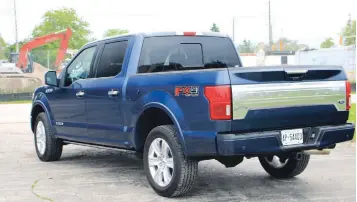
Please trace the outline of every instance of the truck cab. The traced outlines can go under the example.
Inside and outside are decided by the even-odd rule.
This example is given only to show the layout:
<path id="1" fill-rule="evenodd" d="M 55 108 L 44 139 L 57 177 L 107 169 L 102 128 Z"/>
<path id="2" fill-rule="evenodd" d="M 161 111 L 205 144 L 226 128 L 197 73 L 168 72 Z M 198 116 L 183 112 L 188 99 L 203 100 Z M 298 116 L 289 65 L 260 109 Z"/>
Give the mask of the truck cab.
<path id="1" fill-rule="evenodd" d="M 133 151 L 142 155 L 145 172 L 151 186 L 159 195 L 170 197 L 182 195 L 189 191 L 197 175 L 198 162 L 207 159 L 216 159 L 227 167 L 232 167 L 242 162 L 244 158 L 257 157 L 264 169 L 272 176 L 278 178 L 287 178 L 295 176 L 303 172 L 308 164 L 311 152 L 334 148 L 337 143 L 352 140 L 355 129 L 354 125 L 347 122 L 350 105 L 350 94 L 351 88 L 342 67 L 334 66 L 273 66 L 243 67 L 240 58 L 232 41 L 228 36 L 215 33 L 183 32 L 158 32 L 123 35 L 92 42 L 83 46 L 58 76 L 53 70 L 45 74 L 45 85 L 35 90 L 31 114 L 31 128 L 34 134 L 37 155 L 41 161 L 59 161 L 64 144 L 75 144 Z"/>

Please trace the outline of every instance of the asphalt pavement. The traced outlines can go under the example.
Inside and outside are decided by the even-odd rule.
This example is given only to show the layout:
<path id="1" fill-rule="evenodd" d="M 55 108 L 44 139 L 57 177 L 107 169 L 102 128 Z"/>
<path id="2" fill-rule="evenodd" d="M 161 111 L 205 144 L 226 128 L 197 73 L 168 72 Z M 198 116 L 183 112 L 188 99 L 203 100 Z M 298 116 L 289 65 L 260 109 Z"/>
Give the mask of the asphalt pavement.
<path id="1" fill-rule="evenodd" d="M 261 167 L 257 159 L 246 159 L 239 165 L 233 168 L 226 168 L 215 160 L 203 161 L 199 163 L 199 175 L 191 192 L 185 196 L 180 198 L 169 199 L 158 196 L 150 187 L 143 170 L 142 161 L 130 153 L 111 150 L 84 147 L 69 145 L 65 146 L 60 161 L 46 163 L 39 160 L 36 155 L 33 140 L 33 136 L 28 122 L 29 110 L 29 105 L 20 104 L 0 105 L 0 201 L 24 201 L 28 202 L 37 201 L 121 201 L 356 201 L 356 152 L 355 143 L 348 143 L 340 144 L 327 156 L 313 156 L 305 172 L 295 178 L 286 180 L 279 180 L 269 177 Z"/>

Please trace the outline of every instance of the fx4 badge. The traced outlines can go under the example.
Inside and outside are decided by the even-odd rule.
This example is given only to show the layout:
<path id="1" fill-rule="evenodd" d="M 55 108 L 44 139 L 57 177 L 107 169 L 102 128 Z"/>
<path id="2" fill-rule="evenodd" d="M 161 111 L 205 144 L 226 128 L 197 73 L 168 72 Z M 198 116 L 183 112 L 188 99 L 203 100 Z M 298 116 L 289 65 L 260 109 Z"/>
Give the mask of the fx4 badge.
<path id="1" fill-rule="evenodd" d="M 198 96 L 199 94 L 199 87 L 197 86 L 179 86 L 175 87 L 175 96 L 181 96 L 179 95 L 190 96 Z"/>

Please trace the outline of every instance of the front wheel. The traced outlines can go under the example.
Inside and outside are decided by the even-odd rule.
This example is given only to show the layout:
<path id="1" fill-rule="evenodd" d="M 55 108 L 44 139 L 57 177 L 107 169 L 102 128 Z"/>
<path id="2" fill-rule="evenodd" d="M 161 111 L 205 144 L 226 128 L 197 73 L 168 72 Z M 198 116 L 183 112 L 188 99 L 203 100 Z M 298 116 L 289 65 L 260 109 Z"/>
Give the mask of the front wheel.
<path id="1" fill-rule="evenodd" d="M 292 156 L 288 158 L 280 158 L 277 156 L 263 156 L 259 157 L 259 160 L 262 166 L 267 173 L 272 176 L 276 178 L 290 178 L 298 175 L 302 173 L 306 168 L 308 164 L 310 157 L 310 155 L 305 154 L 301 154 L 301 158 L 298 159 Z"/>
<path id="2" fill-rule="evenodd" d="M 36 119 L 34 130 L 34 139 L 36 151 L 38 158 L 42 161 L 55 161 L 60 159 L 62 153 L 62 149 L 63 145 L 61 140 L 55 138 L 52 132 L 51 127 L 49 123 L 49 121 L 45 113 L 43 112 L 39 113 Z"/>
<path id="3" fill-rule="evenodd" d="M 191 189 L 197 174 L 198 166 L 198 161 L 185 157 L 183 151 L 182 147 L 177 137 L 178 133 L 175 127 L 171 125 L 157 126 L 149 133 L 144 146 L 144 167 L 149 183 L 156 193 L 162 196 L 171 197 L 182 195 L 186 193 Z"/>

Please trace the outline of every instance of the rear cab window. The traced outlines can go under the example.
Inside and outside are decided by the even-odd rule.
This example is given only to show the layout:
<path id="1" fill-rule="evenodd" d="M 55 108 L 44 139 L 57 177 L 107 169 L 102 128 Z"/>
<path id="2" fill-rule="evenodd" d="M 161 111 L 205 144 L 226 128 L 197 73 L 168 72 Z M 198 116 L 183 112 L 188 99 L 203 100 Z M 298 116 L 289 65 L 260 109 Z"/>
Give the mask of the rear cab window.
<path id="1" fill-rule="evenodd" d="M 177 71 L 194 70 L 216 68 L 224 68 L 241 66 L 239 60 L 237 53 L 231 40 L 227 37 L 205 36 L 162 36 L 158 37 L 148 37 L 144 39 L 144 41 L 139 61 L 138 73 L 147 73 L 162 72 Z"/>

